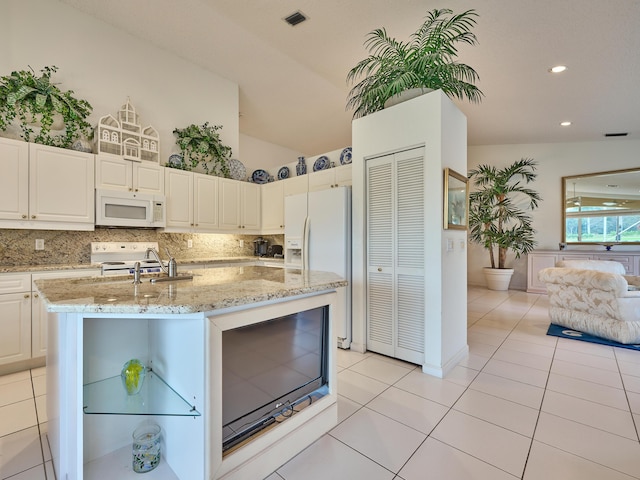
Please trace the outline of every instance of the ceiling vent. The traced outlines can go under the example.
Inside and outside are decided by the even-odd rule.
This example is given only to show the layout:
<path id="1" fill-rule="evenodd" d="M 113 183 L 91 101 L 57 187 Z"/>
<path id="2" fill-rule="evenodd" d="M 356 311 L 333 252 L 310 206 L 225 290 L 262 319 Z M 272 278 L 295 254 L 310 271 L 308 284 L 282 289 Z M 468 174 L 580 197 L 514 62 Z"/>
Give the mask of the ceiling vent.
<path id="1" fill-rule="evenodd" d="M 294 13 L 284 18 L 284 19 L 289 25 L 294 26 L 295 26 L 307 20 L 307 18 L 302 12 L 298 11 Z"/>
<path id="2" fill-rule="evenodd" d="M 617 133 L 605 133 L 604 137 L 623 137 L 628 135 L 628 132 L 621 132 Z"/>

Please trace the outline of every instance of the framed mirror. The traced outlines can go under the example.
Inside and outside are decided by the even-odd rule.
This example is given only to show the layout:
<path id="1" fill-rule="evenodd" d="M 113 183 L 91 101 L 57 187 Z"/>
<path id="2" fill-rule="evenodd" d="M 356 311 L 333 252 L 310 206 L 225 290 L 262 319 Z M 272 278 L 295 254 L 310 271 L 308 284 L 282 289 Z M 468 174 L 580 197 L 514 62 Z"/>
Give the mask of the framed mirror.
<path id="1" fill-rule="evenodd" d="M 468 222 L 468 209 L 469 187 L 467 177 L 448 168 L 444 168 L 444 229 L 453 229 L 466 230 Z"/>
<path id="2" fill-rule="evenodd" d="M 640 168 L 562 177 L 563 199 L 563 242 L 570 244 L 601 244 L 609 246 L 616 244 L 640 244 Z"/>

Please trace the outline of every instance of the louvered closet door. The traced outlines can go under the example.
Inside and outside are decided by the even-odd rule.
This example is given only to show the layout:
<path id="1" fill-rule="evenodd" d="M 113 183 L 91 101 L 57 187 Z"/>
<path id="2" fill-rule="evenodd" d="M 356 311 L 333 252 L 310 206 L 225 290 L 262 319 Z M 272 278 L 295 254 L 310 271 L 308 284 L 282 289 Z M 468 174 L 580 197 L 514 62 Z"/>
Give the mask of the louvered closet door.
<path id="1" fill-rule="evenodd" d="M 419 148 L 369 160 L 367 164 L 367 255 L 368 259 L 367 310 L 367 349 L 419 364 L 423 364 L 425 319 L 424 290 L 425 286 L 424 243 L 425 228 L 424 219 L 424 148 Z"/>
<path id="2" fill-rule="evenodd" d="M 393 286 L 394 211 L 393 207 L 394 185 L 392 175 L 393 167 L 392 156 L 386 156 L 381 158 L 367 161 L 366 165 L 367 209 L 367 255 L 368 259 L 367 292 L 367 349 L 390 356 L 394 356 L 394 316 L 395 294 Z"/>

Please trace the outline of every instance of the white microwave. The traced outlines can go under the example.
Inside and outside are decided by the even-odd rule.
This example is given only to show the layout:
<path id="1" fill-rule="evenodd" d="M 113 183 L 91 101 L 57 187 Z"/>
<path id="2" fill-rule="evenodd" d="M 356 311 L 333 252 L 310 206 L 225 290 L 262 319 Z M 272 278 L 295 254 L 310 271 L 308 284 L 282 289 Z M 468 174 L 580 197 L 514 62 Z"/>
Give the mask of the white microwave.
<path id="1" fill-rule="evenodd" d="M 96 189 L 96 226 L 127 227 L 136 227 L 157 228 L 166 226 L 166 200 L 163 195 L 113 190 Z"/>

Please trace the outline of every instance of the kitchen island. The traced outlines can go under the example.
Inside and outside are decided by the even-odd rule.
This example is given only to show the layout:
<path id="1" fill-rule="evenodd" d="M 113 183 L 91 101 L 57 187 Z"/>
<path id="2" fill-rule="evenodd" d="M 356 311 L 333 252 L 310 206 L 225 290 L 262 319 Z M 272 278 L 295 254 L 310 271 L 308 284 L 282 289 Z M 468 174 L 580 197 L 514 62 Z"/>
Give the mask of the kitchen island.
<path id="1" fill-rule="evenodd" d="M 48 432 L 57 478 L 80 479 L 119 478 L 138 478 L 131 468 L 131 432 L 143 421 L 151 420 L 162 427 L 162 459 L 159 467 L 145 475 L 150 479 L 184 479 L 263 478 L 334 426 L 337 422 L 335 349 L 337 345 L 331 328 L 336 316 L 340 314 L 338 293 L 347 282 L 332 273 L 249 266 L 194 270 L 192 280 L 181 279 L 152 283 L 149 276 L 136 286 L 128 277 L 101 277 L 74 279 L 46 280 L 35 282 L 50 310 L 47 364 L 47 392 Z M 315 309 L 327 311 L 325 395 L 223 453 L 222 389 L 223 339 L 225 333 L 267 324 L 274 320 Z M 139 395 L 127 395 L 119 380 L 123 363 L 134 357 L 150 368 Z"/>

